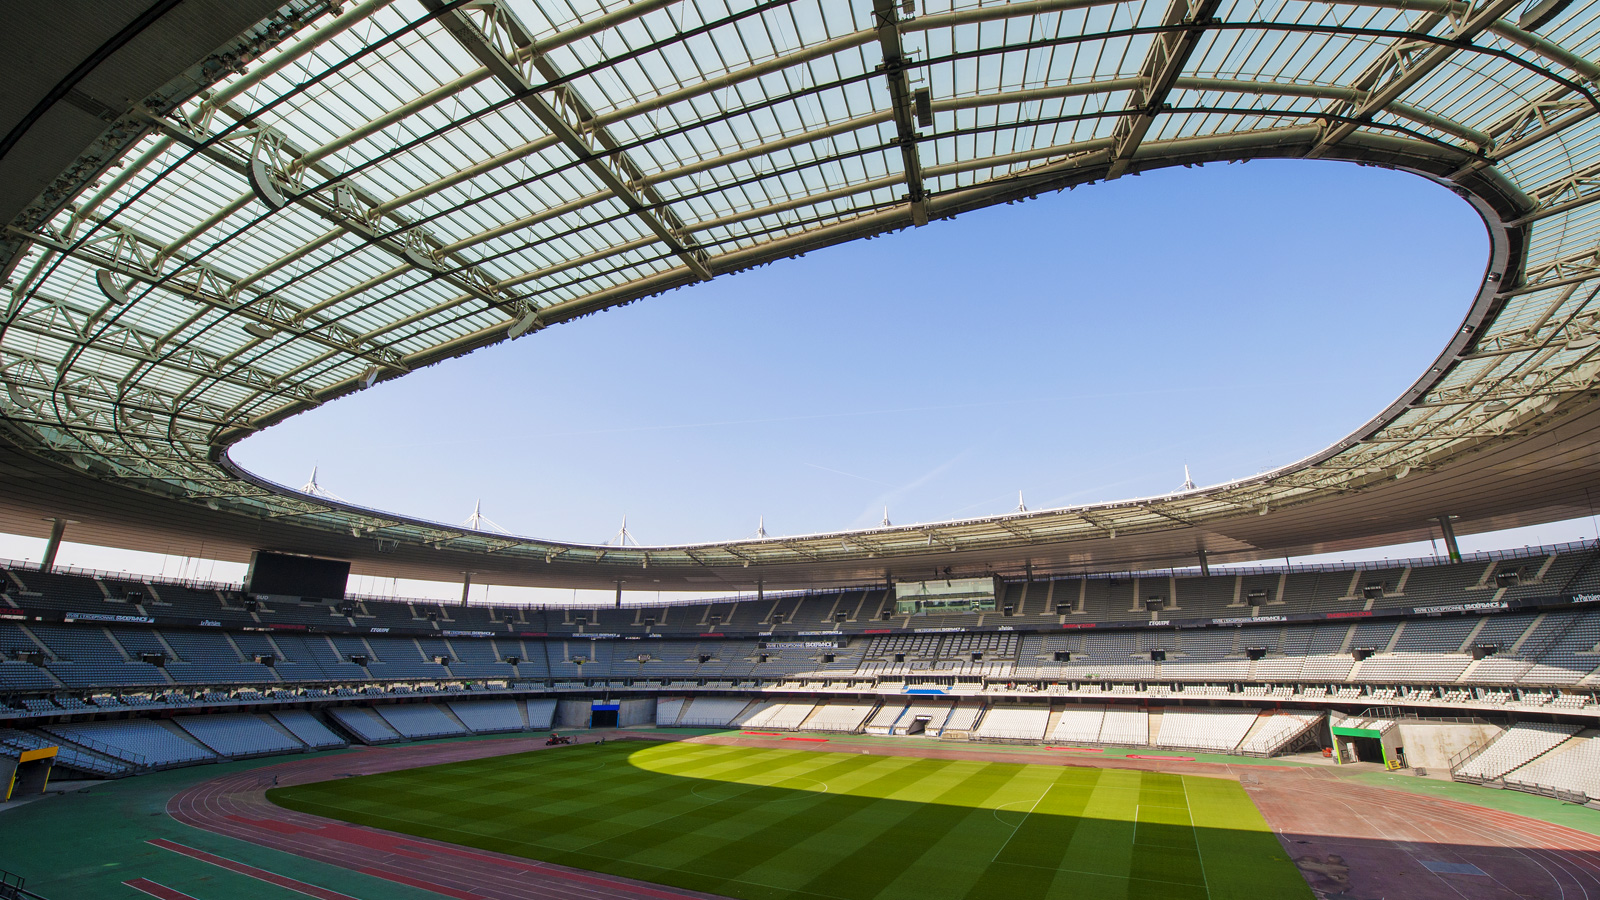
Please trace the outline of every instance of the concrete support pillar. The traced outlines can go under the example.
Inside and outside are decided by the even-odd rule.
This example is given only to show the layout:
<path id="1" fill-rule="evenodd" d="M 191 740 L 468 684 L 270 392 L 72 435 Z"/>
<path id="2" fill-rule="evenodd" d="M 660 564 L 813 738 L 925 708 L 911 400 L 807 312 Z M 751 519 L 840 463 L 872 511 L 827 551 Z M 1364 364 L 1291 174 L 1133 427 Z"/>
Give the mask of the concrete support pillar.
<path id="1" fill-rule="evenodd" d="M 1211 573 L 1209 567 L 1208 554 L 1205 549 L 1198 550 L 1199 567 L 1203 576 L 1210 576 Z"/>
<path id="2" fill-rule="evenodd" d="M 472 584 L 472 572 L 463 572 L 463 579 L 460 605 L 464 607 L 468 605 L 470 588 Z"/>
<path id="3" fill-rule="evenodd" d="M 757 587 L 757 598 L 758 602 L 764 601 L 764 581 L 758 578 Z"/>
<path id="4" fill-rule="evenodd" d="M 622 608 L 623 603 L 622 598 L 622 581 L 618 580 L 616 584 L 615 601 L 615 608 L 619 609 Z"/>
<path id="5" fill-rule="evenodd" d="M 1451 516 L 1443 515 L 1437 519 L 1440 526 L 1450 562 L 1460 562 L 1462 558 L 1451 522 Z"/>
<path id="6" fill-rule="evenodd" d="M 45 572 L 52 571 L 67 522 L 65 518 L 53 518 L 51 531 L 41 563 L 41 570 Z"/>

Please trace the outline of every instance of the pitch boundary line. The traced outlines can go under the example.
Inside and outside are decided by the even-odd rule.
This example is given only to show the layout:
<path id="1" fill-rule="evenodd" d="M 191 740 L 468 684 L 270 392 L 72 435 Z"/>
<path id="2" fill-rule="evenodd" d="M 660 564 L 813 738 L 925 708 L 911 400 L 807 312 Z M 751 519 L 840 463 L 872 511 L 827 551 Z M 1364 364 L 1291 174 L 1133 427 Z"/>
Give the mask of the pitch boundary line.
<path id="1" fill-rule="evenodd" d="M 1086 875 L 1129 881 L 1137 881 L 1186 887 L 1201 886 L 1209 891 L 1205 885 L 1196 885 L 1191 882 L 1181 882 L 1135 876 L 1126 874 L 1120 875 L 1104 872 L 1074 869 L 1063 867 L 1041 866 L 1033 864 L 999 861 L 995 864 L 1038 869 L 1046 871 Z"/>
<path id="2" fill-rule="evenodd" d="M 1191 804 L 1186 810 L 1190 820 L 1191 830 L 1195 844 L 1196 855 L 1200 868 L 1207 898 L 1210 900 L 1211 896 L 1209 885 L 1209 878 L 1207 873 L 1202 850 L 1199 845 L 1198 829 L 1195 824 Z M 1187 782 L 1180 777 L 1180 783 L 1183 788 L 1186 805 L 1191 803 L 1187 789 Z"/>
<path id="3" fill-rule="evenodd" d="M 1016 826 L 991 859 L 991 864 L 997 862 L 999 857 L 1008 846 L 1011 840 L 1037 808 L 1047 794 L 1055 787 L 1057 783 L 1051 782 L 1035 801 L 1033 805 Z"/>

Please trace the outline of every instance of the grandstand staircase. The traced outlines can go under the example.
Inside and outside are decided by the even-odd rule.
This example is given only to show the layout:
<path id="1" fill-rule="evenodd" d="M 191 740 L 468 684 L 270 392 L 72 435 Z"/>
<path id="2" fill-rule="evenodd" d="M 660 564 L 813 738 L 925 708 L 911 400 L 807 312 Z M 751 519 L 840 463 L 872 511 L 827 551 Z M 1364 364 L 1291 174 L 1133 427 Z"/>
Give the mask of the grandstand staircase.
<path id="1" fill-rule="evenodd" d="M 1275 716 L 1274 712 L 1268 711 L 1262 711 L 1241 740 L 1239 746 L 1247 745 L 1256 735 L 1271 723 Z"/>
<path id="2" fill-rule="evenodd" d="M 274 716 L 269 714 L 263 714 L 254 716 L 263 722 L 275 731 L 283 735 L 292 741 L 304 744 L 304 741 L 285 726 Z M 312 750 L 309 746 L 305 749 Z"/>
<path id="3" fill-rule="evenodd" d="M 1448 768 L 1453 779 L 1460 780 L 1471 780 L 1460 778 L 1460 770 L 1483 753 L 1497 740 L 1505 734 L 1503 733 L 1492 736 L 1480 738 L 1450 757 L 1448 761 Z"/>
<path id="4" fill-rule="evenodd" d="M 182 740 L 208 754 L 215 754 L 214 750 L 182 728 L 175 722 L 169 719 L 158 719 L 154 722 L 165 730 Z"/>
<path id="5" fill-rule="evenodd" d="M 1148 742 L 1149 746 L 1158 746 L 1157 742 L 1161 727 L 1163 712 L 1161 708 L 1154 708 L 1149 711 L 1147 715 L 1148 725 Z"/>
<path id="6" fill-rule="evenodd" d="M 1048 740 L 1050 736 L 1054 734 L 1058 723 L 1065 709 L 1053 703 L 1044 732 L 1045 739 Z"/>
<path id="7" fill-rule="evenodd" d="M 1571 592 L 1575 586 L 1600 562 L 1600 554 L 1593 554 L 1586 562 L 1574 571 L 1572 575 L 1567 579 L 1555 593 L 1564 594 Z M 1545 570 L 1541 569 L 1541 573 Z"/>
<path id="8" fill-rule="evenodd" d="M 463 721 L 459 717 L 451 707 L 448 702 L 438 702 L 433 704 L 437 708 L 441 711 L 448 720 L 461 728 L 462 732 L 466 734 L 473 734 L 477 732 Z M 447 697 L 443 700 L 451 699 Z"/>

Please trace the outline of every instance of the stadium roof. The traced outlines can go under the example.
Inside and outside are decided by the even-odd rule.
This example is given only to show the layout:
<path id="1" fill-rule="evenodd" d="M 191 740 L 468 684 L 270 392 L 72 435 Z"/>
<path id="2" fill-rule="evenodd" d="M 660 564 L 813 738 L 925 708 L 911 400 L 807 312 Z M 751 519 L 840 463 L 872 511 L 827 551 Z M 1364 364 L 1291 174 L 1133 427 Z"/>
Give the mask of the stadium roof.
<path id="1" fill-rule="evenodd" d="M 350 557 L 360 572 L 507 583 L 681 589 L 854 583 L 950 566 L 960 571 L 1136 567 L 1265 557 L 1421 538 L 1440 514 L 1468 532 L 1587 514 L 1599 469 L 1594 396 L 1600 369 L 1600 146 L 1600 2 L 1407 0 L 1237 2 L 668 0 L 370 0 L 360 3 L 167 0 L 141 12 L 116 5 L 35 4 L 6 10 L 6 99 L 0 107 L 0 272 L 3 459 L 0 528 L 40 535 L 43 516 L 70 517 L 78 540 L 239 560 L 252 546 Z M 1410 171 L 1455 191 L 1484 218 L 1492 246 L 1480 289 L 1436 363 L 1391 406 L 1326 451 L 1261 476 L 1164 497 L 907 527 L 683 546 L 611 547 L 482 533 L 303 495 L 238 470 L 226 456 L 230 444 L 297 413 L 445 359 L 629 302 L 839 243 L 1154 168 L 1266 157 L 1346 160 Z M 1382 322 L 1341 322 L 1353 355 L 1383 352 Z M 559 471 L 560 459 L 497 459 L 508 477 Z"/>

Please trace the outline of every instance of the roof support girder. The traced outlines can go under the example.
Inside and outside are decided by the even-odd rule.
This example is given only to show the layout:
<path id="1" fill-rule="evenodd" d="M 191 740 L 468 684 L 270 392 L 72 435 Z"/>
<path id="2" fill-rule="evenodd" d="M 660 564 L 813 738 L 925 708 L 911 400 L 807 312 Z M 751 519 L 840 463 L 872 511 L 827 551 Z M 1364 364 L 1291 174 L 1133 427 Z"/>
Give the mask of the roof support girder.
<path id="1" fill-rule="evenodd" d="M 899 5 L 897 0 L 873 0 L 873 16 L 877 38 L 882 54 L 882 61 L 878 70 L 885 78 L 889 92 L 892 117 L 896 127 L 904 180 L 908 190 L 907 200 L 915 227 L 927 224 L 928 216 L 911 91 L 907 71 L 907 60 L 901 43 L 899 27 Z"/>
<path id="2" fill-rule="evenodd" d="M 1369 91 L 1369 96 L 1348 114 L 1349 122 L 1331 123 L 1325 128 L 1322 140 L 1307 154 L 1311 159 L 1324 155 L 1331 146 L 1346 138 L 1360 127 L 1359 123 L 1369 121 L 1443 64 L 1462 47 L 1469 46 L 1476 37 L 1499 21 L 1501 17 L 1517 6 L 1522 0 L 1491 0 L 1479 8 L 1453 12 L 1448 19 L 1458 22 L 1452 36 L 1455 45 L 1397 41 L 1390 46 L 1384 56 L 1355 83 L 1356 87 Z M 1429 18 L 1416 30 L 1420 34 L 1430 33 L 1437 20 Z"/>
<path id="3" fill-rule="evenodd" d="M 1186 24 L 1190 27 L 1179 30 L 1164 30 L 1155 35 L 1139 76 L 1140 86 L 1134 89 L 1126 115 L 1119 119 L 1113 133 L 1110 166 L 1106 176 L 1109 181 L 1125 174 L 1139 146 L 1167 99 L 1199 41 L 1205 26 L 1214 19 L 1221 0 L 1170 0 L 1162 24 L 1164 29 Z"/>
<path id="4" fill-rule="evenodd" d="M 484 0 L 466 7 L 446 10 L 441 18 L 450 32 L 474 58 L 491 70 L 499 81 L 532 113 L 558 141 L 700 278 L 707 281 L 713 276 L 705 254 L 696 247 L 691 234 L 665 206 L 665 202 L 648 187 L 636 187 L 642 180 L 642 172 L 625 154 L 616 150 L 616 142 L 601 128 L 593 124 L 594 114 L 566 83 L 554 90 L 554 97 L 577 115 L 574 124 L 541 95 L 530 74 L 539 69 L 548 82 L 560 80 L 545 58 L 533 54 L 521 65 L 513 48 L 532 47 L 534 42 L 511 11 L 495 0 Z M 436 13 L 446 8 L 442 0 L 423 0 L 425 6 Z"/>

